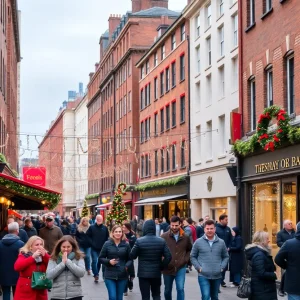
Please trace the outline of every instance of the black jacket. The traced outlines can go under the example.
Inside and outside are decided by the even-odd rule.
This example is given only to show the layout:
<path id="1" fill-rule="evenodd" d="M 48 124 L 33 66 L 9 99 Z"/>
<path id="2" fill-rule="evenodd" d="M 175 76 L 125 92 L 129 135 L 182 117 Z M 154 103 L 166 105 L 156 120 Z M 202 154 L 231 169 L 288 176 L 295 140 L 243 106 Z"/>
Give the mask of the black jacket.
<path id="1" fill-rule="evenodd" d="M 92 242 L 91 247 L 95 250 L 100 252 L 104 244 L 108 239 L 109 238 L 109 234 L 108 230 L 106 226 L 102 224 L 98 225 L 95 222 L 95 224 L 90 226 L 87 232 L 87 234 L 91 239 Z"/>
<path id="2" fill-rule="evenodd" d="M 163 229 L 163 233 L 167 232 L 169 229 L 169 224 L 167 222 L 162 222 L 160 225 L 162 231 Z"/>
<path id="3" fill-rule="evenodd" d="M 274 273 L 276 269 L 271 256 L 268 252 L 261 247 L 255 244 L 250 244 L 252 245 L 247 245 L 245 250 L 247 259 L 250 261 L 249 266 L 249 272 L 251 275 L 251 290 L 252 294 L 250 300 L 277 300 L 276 280 L 277 278 L 275 273 Z"/>
<path id="4" fill-rule="evenodd" d="M 290 235 L 285 229 L 283 229 L 277 233 L 277 243 L 278 247 L 280 247 L 281 249 L 282 246 L 287 240 L 292 239 L 295 237 L 295 231 L 293 230 Z"/>
<path id="5" fill-rule="evenodd" d="M 229 252 L 230 256 L 229 266 L 230 274 L 230 278 L 233 283 L 233 279 L 234 281 L 233 275 L 238 273 L 242 274 L 243 267 L 244 261 L 244 250 L 243 241 L 242 236 L 238 235 L 233 238 L 231 243 Z"/>
<path id="6" fill-rule="evenodd" d="M 109 240 L 105 242 L 100 253 L 99 260 L 100 258 L 101 263 L 105 265 L 104 278 L 109 279 L 118 280 L 127 279 L 129 275 L 134 277 L 134 272 L 132 272 L 132 268 L 133 264 L 132 260 L 129 257 L 131 249 L 129 244 L 125 241 L 121 241 L 117 247 L 113 240 L 109 239 Z M 111 265 L 109 261 L 112 259 L 119 259 L 119 263 L 115 265 Z"/>
<path id="7" fill-rule="evenodd" d="M 231 246 L 232 236 L 230 227 L 221 225 L 222 224 L 218 223 L 216 225 L 216 233 L 219 238 L 223 240 L 224 240 L 226 247 L 229 248 L 230 244 Z"/>
<path id="8" fill-rule="evenodd" d="M 297 232 L 294 238 L 287 241 L 281 248 L 275 258 L 275 261 L 277 265 L 286 270 L 285 276 L 284 289 L 288 294 L 300 295 L 300 286 L 299 282 L 300 274 L 300 232 Z"/>
<path id="9" fill-rule="evenodd" d="M 18 235 L 23 243 L 27 243 L 28 239 L 29 239 L 27 234 L 24 229 L 20 228 L 19 229 L 19 233 Z M 8 232 L 7 228 L 6 229 L 5 228 L 1 234 L 0 240 L 1 239 L 6 235 L 9 233 Z"/>
<path id="10" fill-rule="evenodd" d="M 137 238 L 136 237 L 134 233 L 132 232 L 128 232 L 130 233 L 125 234 L 126 238 L 127 239 L 129 244 L 131 248 L 132 249 L 135 243 Z"/>
<path id="11" fill-rule="evenodd" d="M 25 225 L 24 228 L 24 230 L 27 234 L 28 238 L 33 237 L 31 236 L 36 236 L 37 234 L 37 229 L 36 231 L 35 227 L 33 227 L 31 228 Z"/>
<path id="12" fill-rule="evenodd" d="M 76 238 L 77 242 L 78 243 L 80 248 L 86 249 L 91 247 L 92 242 L 90 237 L 87 234 L 87 233 L 80 231 L 79 232 L 77 228 L 76 234 Z"/>
<path id="13" fill-rule="evenodd" d="M 143 237 L 137 239 L 133 248 L 131 251 L 130 256 L 131 259 L 135 259 L 139 256 L 138 271 L 137 276 L 143 278 L 160 278 L 162 269 L 168 266 L 171 261 L 171 254 L 165 240 L 160 237 L 155 236 L 156 231 L 155 222 L 152 220 L 148 220 L 144 223 L 143 230 Z"/>
<path id="14" fill-rule="evenodd" d="M 197 238 L 201 238 L 204 234 L 204 230 L 203 226 L 199 225 L 197 226 L 196 227 L 196 232 Z"/>

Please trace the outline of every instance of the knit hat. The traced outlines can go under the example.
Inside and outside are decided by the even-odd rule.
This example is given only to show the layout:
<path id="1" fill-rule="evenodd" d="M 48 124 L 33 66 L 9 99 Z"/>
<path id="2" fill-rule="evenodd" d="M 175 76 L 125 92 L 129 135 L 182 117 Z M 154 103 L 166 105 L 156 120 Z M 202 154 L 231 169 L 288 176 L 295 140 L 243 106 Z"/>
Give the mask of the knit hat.
<path id="1" fill-rule="evenodd" d="M 235 235 L 240 235 L 240 231 L 238 227 L 232 227 L 232 230 L 237 234 Z"/>

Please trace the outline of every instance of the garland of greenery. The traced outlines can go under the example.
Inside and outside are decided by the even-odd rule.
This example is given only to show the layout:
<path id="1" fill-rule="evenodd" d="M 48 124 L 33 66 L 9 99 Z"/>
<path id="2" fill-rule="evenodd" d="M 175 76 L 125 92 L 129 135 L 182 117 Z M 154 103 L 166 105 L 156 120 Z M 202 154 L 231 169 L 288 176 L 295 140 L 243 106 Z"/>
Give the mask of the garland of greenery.
<path id="1" fill-rule="evenodd" d="M 265 108 L 262 115 L 260 115 L 257 125 L 256 133 L 252 135 L 249 139 L 245 141 L 239 140 L 236 141 L 233 147 L 233 152 L 237 155 L 246 156 L 262 148 L 266 151 L 273 151 L 287 141 L 292 144 L 300 142 L 300 129 L 293 127 L 289 124 L 290 119 L 286 111 L 277 106 L 270 106 L 272 107 Z M 269 124 L 274 117 L 277 121 L 277 127 L 275 132 L 271 134 L 268 130 Z"/>
<path id="2" fill-rule="evenodd" d="M 0 162 L 3 163 L 7 163 L 7 161 L 5 155 L 2 153 L 0 153 Z"/>
<path id="3" fill-rule="evenodd" d="M 19 194 L 26 196 L 31 196 L 40 199 L 41 201 L 45 201 L 45 205 L 48 209 L 52 209 L 56 207 L 61 199 L 61 194 L 48 192 L 44 191 L 41 191 L 31 187 L 25 186 L 21 184 L 17 183 L 5 178 L 1 177 L 0 178 L 0 184 L 4 186 L 8 189 L 12 190 Z"/>
<path id="4" fill-rule="evenodd" d="M 165 187 L 170 186 L 174 186 L 182 182 L 185 182 L 186 180 L 186 176 L 179 176 L 177 177 L 168 179 L 164 179 L 157 181 L 155 181 L 138 185 L 136 187 L 136 191 L 144 191 L 149 189 Z"/>
<path id="5" fill-rule="evenodd" d="M 94 199 L 99 197 L 99 193 L 95 193 L 93 194 L 89 194 L 85 196 L 85 199 L 88 200 Z"/>

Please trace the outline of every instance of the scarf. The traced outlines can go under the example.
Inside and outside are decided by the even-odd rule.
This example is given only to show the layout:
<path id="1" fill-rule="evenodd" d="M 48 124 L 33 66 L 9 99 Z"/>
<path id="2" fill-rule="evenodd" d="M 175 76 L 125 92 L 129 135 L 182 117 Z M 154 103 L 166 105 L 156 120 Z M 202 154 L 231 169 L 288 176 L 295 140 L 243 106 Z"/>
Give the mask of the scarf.
<path id="1" fill-rule="evenodd" d="M 88 226 L 84 226 L 78 225 L 77 230 L 78 228 L 79 233 L 80 232 L 86 233 L 89 228 L 89 224 Z"/>
<path id="2" fill-rule="evenodd" d="M 60 264 L 62 262 L 62 258 L 63 254 L 64 253 L 60 252 L 57 259 L 57 264 Z M 68 254 L 67 258 L 71 260 L 71 261 L 75 258 L 75 254 L 76 253 L 72 252 Z"/>
<path id="3" fill-rule="evenodd" d="M 27 258 L 33 255 L 33 253 L 29 251 L 30 252 L 26 252 L 28 253 L 22 251 L 21 254 L 25 257 Z M 42 262 L 42 258 L 43 257 L 39 256 L 35 258 L 36 263 L 41 263 Z"/>

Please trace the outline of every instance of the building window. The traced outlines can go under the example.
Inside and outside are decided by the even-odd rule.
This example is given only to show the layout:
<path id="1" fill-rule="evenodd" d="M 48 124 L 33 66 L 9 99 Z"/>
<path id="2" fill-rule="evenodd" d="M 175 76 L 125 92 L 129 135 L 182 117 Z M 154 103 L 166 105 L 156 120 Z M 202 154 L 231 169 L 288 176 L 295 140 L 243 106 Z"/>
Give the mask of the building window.
<path id="1" fill-rule="evenodd" d="M 156 51 L 154 54 L 154 67 L 157 66 L 158 62 L 158 55 Z"/>
<path id="2" fill-rule="evenodd" d="M 159 151 L 155 150 L 155 175 L 159 174 L 158 173 L 158 152 Z"/>
<path id="3" fill-rule="evenodd" d="M 170 150 L 168 147 L 166 150 L 166 172 L 169 172 L 170 170 Z"/>
<path id="4" fill-rule="evenodd" d="M 248 13 L 249 11 L 248 18 L 248 25 L 250 26 L 254 24 L 255 22 L 255 0 L 248 0 Z"/>
<path id="5" fill-rule="evenodd" d="M 238 46 L 238 16 L 237 14 L 233 16 L 233 46 L 236 47 Z"/>
<path id="6" fill-rule="evenodd" d="M 212 104 L 212 82 L 211 75 L 208 75 L 206 78 L 206 82 L 207 94 L 206 92 L 207 106 L 208 106 Z"/>
<path id="7" fill-rule="evenodd" d="M 226 154 L 226 142 L 225 125 L 225 115 L 219 117 L 219 132 L 218 130 L 219 136 L 220 154 L 222 155 Z"/>
<path id="8" fill-rule="evenodd" d="M 196 95 L 195 104 L 196 112 L 200 111 L 201 107 L 201 93 L 200 82 L 197 82 L 196 85 Z"/>
<path id="9" fill-rule="evenodd" d="M 171 105 L 172 105 L 172 127 L 175 127 L 176 125 L 176 101 L 173 101 Z"/>
<path id="10" fill-rule="evenodd" d="M 293 114 L 295 111 L 295 106 L 294 108 L 295 100 L 295 95 L 294 76 L 294 57 L 290 57 L 288 58 L 287 59 L 287 92 L 288 112 L 289 114 Z"/>
<path id="11" fill-rule="evenodd" d="M 148 86 L 148 103 L 146 104 L 150 105 L 151 101 L 151 83 L 149 83 Z"/>
<path id="12" fill-rule="evenodd" d="M 172 70 L 172 87 L 175 87 L 176 83 L 176 62 L 173 62 L 171 66 Z"/>
<path id="13" fill-rule="evenodd" d="M 140 142 L 143 143 L 144 141 L 144 122 L 142 122 L 140 126 L 141 126 L 141 133 Z"/>
<path id="14" fill-rule="evenodd" d="M 197 69 L 197 74 L 200 74 L 201 70 L 200 57 L 201 59 L 200 52 L 200 47 L 199 45 L 196 49 L 196 53 Z"/>
<path id="15" fill-rule="evenodd" d="M 170 128 L 170 105 L 167 105 L 166 108 L 166 130 L 169 130 Z"/>
<path id="16" fill-rule="evenodd" d="M 161 109 L 160 112 L 161 117 L 160 115 L 161 118 L 161 133 L 164 132 L 164 109 Z"/>
<path id="17" fill-rule="evenodd" d="M 186 37 L 185 24 L 182 24 L 181 27 L 181 31 L 180 29 L 181 33 L 181 41 L 184 41 Z"/>
<path id="18" fill-rule="evenodd" d="M 219 0 L 219 16 L 222 16 L 224 13 L 224 0 Z"/>
<path id="19" fill-rule="evenodd" d="M 177 166 L 176 161 L 176 144 L 173 144 L 172 147 L 172 170 L 176 170 Z"/>
<path id="20" fill-rule="evenodd" d="M 269 107 L 273 105 L 273 71 L 274 70 L 271 69 L 267 70 L 267 94 L 267 106 Z"/>
<path id="21" fill-rule="evenodd" d="M 148 74 L 150 70 L 150 67 L 149 60 L 147 60 L 146 65 L 146 74 Z"/>
<path id="22" fill-rule="evenodd" d="M 219 85 L 220 99 L 224 98 L 225 96 L 225 79 L 224 64 L 223 66 L 219 68 Z"/>
<path id="23" fill-rule="evenodd" d="M 160 85 L 161 83 L 160 93 L 161 97 L 164 93 L 164 73 L 163 71 L 160 75 Z"/>
<path id="24" fill-rule="evenodd" d="M 176 47 L 176 35 L 174 32 L 171 37 L 171 50 L 174 50 Z"/>
<path id="25" fill-rule="evenodd" d="M 130 112 L 132 109 L 132 102 L 131 95 L 131 91 L 129 91 L 128 94 L 128 111 Z"/>
<path id="26" fill-rule="evenodd" d="M 255 82 L 253 79 L 250 83 L 250 105 L 251 123 L 251 131 L 255 130 L 256 126 L 256 89 Z"/>
<path id="27" fill-rule="evenodd" d="M 150 165 L 149 154 L 148 154 L 146 155 L 145 156 L 145 175 L 146 177 L 150 176 Z"/>
<path id="28" fill-rule="evenodd" d="M 166 91 L 167 93 L 170 89 L 170 71 L 169 67 L 167 68 L 166 69 Z"/>
<path id="29" fill-rule="evenodd" d="M 209 3 L 206 7 L 206 16 L 207 28 L 211 26 L 211 21 L 212 23 L 211 18 L 211 3 Z"/>
<path id="30" fill-rule="evenodd" d="M 133 127 L 129 126 L 129 145 L 132 146 L 132 128 Z"/>
<path id="31" fill-rule="evenodd" d="M 154 118 L 154 133 L 156 137 L 158 134 L 158 113 L 155 113 Z"/>
<path id="32" fill-rule="evenodd" d="M 180 56 L 180 81 L 183 81 L 185 78 L 185 56 L 184 54 Z"/>
<path id="33" fill-rule="evenodd" d="M 200 16 L 199 14 L 196 18 L 196 38 L 200 37 Z"/>
<path id="34" fill-rule="evenodd" d="M 196 128 L 196 137 L 195 135 L 196 141 L 196 163 L 200 163 L 201 161 L 201 128 L 199 124 Z"/>
<path id="35" fill-rule="evenodd" d="M 212 58 L 211 54 L 212 56 L 211 47 L 211 37 L 208 37 L 207 40 L 207 53 L 208 57 L 207 55 L 208 62 L 208 66 L 210 66 L 212 63 Z"/>
<path id="36" fill-rule="evenodd" d="M 220 56 L 223 57 L 224 55 L 224 25 L 222 25 L 219 29 L 219 35 L 220 51 Z"/>
<path id="37" fill-rule="evenodd" d="M 180 156 L 181 154 L 181 168 L 184 168 L 186 166 L 185 157 L 185 142 L 184 139 L 181 143 Z"/>
<path id="38" fill-rule="evenodd" d="M 127 113 L 127 97 L 125 94 L 123 101 L 123 107 L 124 105 L 123 112 L 125 116 Z"/>
<path id="39" fill-rule="evenodd" d="M 161 149 L 161 173 L 164 173 L 164 149 Z"/>
<path id="40" fill-rule="evenodd" d="M 133 183 L 133 172 L 132 165 L 130 162 L 129 167 L 129 183 L 133 184 L 131 183 Z"/>
<path id="41" fill-rule="evenodd" d="M 141 89 L 140 94 L 140 109 L 142 110 L 144 107 L 144 91 L 145 90 Z"/>
<path id="42" fill-rule="evenodd" d="M 180 98 L 180 121 L 181 123 L 185 122 L 185 95 L 182 95 Z"/>
<path id="43" fill-rule="evenodd" d="M 212 154 L 212 121 L 208 121 L 206 125 L 207 125 L 206 136 L 207 142 L 206 140 L 207 156 L 207 160 L 212 159 L 213 155 Z"/>
<path id="44" fill-rule="evenodd" d="M 238 89 L 238 57 L 234 57 L 236 58 L 232 59 L 232 65 L 233 63 L 232 70 L 232 88 L 233 92 L 236 92 Z"/>
<path id="45" fill-rule="evenodd" d="M 272 8 L 272 0 L 264 0 L 264 5 L 265 9 L 264 13 L 269 12 Z"/>
<path id="46" fill-rule="evenodd" d="M 156 76 L 154 79 L 154 99 L 157 100 L 158 98 L 158 79 Z"/>
<path id="47" fill-rule="evenodd" d="M 145 166 L 144 168 L 145 161 L 144 156 L 142 156 L 141 159 L 141 178 L 145 178 L 144 177 Z"/>
<path id="48" fill-rule="evenodd" d="M 162 61 L 165 57 L 165 45 L 164 43 L 161 47 L 161 59 Z"/>
<path id="49" fill-rule="evenodd" d="M 145 126 L 145 141 L 149 140 L 148 139 L 148 120 L 147 118 L 144 122 Z"/>
<path id="50" fill-rule="evenodd" d="M 146 66 L 142 65 L 141 70 L 141 79 L 143 79 L 145 74 L 145 67 Z M 121 77 L 121 76 L 120 75 L 120 77 Z"/>

